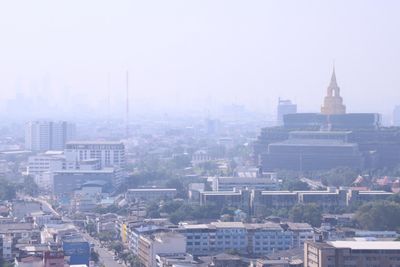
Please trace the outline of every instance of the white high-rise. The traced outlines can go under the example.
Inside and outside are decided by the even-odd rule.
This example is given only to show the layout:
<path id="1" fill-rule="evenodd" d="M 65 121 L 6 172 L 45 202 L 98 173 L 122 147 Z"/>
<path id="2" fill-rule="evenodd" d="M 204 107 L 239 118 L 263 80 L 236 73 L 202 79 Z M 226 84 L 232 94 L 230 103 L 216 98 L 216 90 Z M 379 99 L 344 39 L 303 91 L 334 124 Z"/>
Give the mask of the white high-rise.
<path id="1" fill-rule="evenodd" d="M 47 121 L 31 121 L 26 124 L 25 131 L 25 149 L 33 151 L 61 150 L 63 150 L 67 142 L 75 138 L 75 125 L 64 121 L 57 122 Z"/>

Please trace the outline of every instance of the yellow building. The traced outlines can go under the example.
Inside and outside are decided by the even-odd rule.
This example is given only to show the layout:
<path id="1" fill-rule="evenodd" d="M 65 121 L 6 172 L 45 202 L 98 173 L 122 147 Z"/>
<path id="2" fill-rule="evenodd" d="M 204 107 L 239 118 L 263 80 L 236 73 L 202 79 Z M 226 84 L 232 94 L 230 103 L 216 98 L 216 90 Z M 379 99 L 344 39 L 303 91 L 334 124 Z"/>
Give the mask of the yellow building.
<path id="1" fill-rule="evenodd" d="M 340 95 L 340 89 L 338 85 L 337 84 L 335 72 L 335 68 L 333 68 L 333 71 L 330 83 L 327 89 L 327 95 L 324 99 L 324 103 L 321 109 L 321 113 L 326 115 L 341 114 L 345 114 L 346 112 L 346 107 L 343 103 L 343 99 Z"/>

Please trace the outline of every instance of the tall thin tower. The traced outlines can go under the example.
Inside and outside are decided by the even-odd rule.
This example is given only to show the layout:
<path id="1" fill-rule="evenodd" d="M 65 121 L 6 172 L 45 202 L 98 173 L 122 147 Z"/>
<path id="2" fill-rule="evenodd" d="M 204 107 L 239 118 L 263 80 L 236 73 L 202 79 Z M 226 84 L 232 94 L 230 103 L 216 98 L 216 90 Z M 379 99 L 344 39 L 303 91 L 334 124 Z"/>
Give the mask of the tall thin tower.
<path id="1" fill-rule="evenodd" d="M 107 82 L 107 123 L 110 123 L 111 117 L 111 103 L 110 98 L 111 98 L 110 94 L 111 90 L 110 91 L 111 86 L 111 82 L 110 73 L 108 73 Z"/>
<path id="2" fill-rule="evenodd" d="M 129 136 L 129 73 L 127 70 L 126 75 L 126 137 L 128 140 Z"/>

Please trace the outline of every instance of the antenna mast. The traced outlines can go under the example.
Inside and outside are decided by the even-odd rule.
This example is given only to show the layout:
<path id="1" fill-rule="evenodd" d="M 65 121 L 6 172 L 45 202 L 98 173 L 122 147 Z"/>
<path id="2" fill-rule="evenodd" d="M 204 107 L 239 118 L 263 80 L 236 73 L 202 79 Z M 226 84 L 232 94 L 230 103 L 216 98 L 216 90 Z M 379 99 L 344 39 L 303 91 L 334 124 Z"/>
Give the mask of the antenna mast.
<path id="1" fill-rule="evenodd" d="M 128 140 L 129 136 L 129 73 L 127 70 L 126 75 L 126 137 Z"/>

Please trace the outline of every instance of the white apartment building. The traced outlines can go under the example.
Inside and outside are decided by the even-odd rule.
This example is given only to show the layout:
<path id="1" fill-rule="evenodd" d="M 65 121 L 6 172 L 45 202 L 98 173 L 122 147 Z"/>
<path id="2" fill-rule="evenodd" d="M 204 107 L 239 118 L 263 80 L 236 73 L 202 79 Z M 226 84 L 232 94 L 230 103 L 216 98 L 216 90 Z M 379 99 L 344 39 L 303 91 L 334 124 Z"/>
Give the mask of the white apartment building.
<path id="1" fill-rule="evenodd" d="M 152 201 L 164 199 L 172 199 L 176 196 L 177 192 L 178 191 L 174 188 L 150 188 L 146 189 L 128 189 L 127 193 L 125 195 L 125 199 L 129 202 L 133 202 L 148 201 Z"/>
<path id="2" fill-rule="evenodd" d="M 79 162 L 83 162 L 88 160 L 97 159 L 100 161 L 101 168 L 108 167 L 115 167 L 124 168 L 125 164 L 125 147 L 122 142 L 106 141 L 76 141 L 72 142 L 67 142 L 65 150 L 65 155 L 67 162 L 75 162 L 79 164 Z"/>
<path id="3" fill-rule="evenodd" d="M 47 152 L 39 154 L 34 156 L 30 156 L 28 159 L 26 174 L 34 176 L 43 174 L 45 172 L 56 170 L 66 169 L 65 168 L 65 158 L 63 152 L 64 151 L 47 151 Z"/>
<path id="4" fill-rule="evenodd" d="M 314 239 L 313 229 L 310 225 L 294 223 L 287 224 L 269 223 L 253 223 L 231 222 L 213 222 L 209 224 L 182 224 L 179 231 L 187 237 L 187 252 L 197 256 L 200 255 L 206 255 L 220 253 L 229 250 L 234 250 L 242 253 L 254 255 L 262 255 L 276 251 L 286 250 L 294 248 L 299 248 L 303 246 L 304 242 L 309 241 Z"/>
<path id="5" fill-rule="evenodd" d="M 32 156 L 29 157 L 26 172 L 26 174 L 32 176 L 36 184 L 43 190 L 50 190 L 52 187 L 52 182 L 49 173 L 53 172 L 53 171 L 66 169 L 66 163 L 63 151 L 47 151 L 47 152 Z"/>
<path id="6" fill-rule="evenodd" d="M 70 123 L 63 121 L 58 122 L 46 121 L 31 121 L 26 124 L 25 129 L 25 149 L 33 151 L 61 150 L 63 150 L 67 142 L 75 138 L 75 134 L 76 130 L 75 124 Z"/>
<path id="7" fill-rule="evenodd" d="M 165 233 L 160 233 L 150 236 L 140 236 L 139 241 L 138 256 L 142 264 L 146 267 L 157 267 L 156 255 L 161 254 L 182 254 L 186 253 L 186 240 L 185 236 L 178 233 L 170 232 Z"/>

